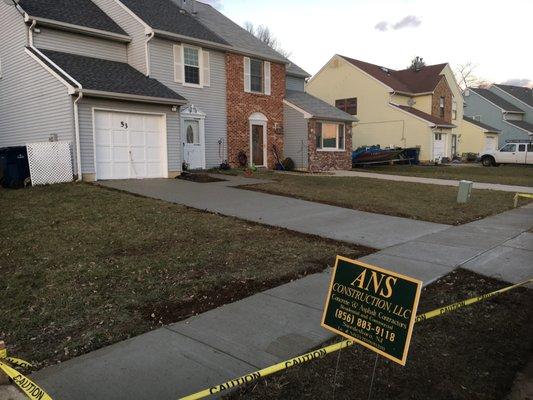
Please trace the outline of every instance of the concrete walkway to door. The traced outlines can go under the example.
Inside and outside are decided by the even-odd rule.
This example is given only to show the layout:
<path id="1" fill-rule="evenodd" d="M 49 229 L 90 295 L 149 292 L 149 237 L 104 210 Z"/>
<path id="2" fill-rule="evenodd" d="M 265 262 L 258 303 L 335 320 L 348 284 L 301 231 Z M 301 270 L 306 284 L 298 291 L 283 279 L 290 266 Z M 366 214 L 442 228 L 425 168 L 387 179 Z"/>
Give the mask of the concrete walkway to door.
<path id="1" fill-rule="evenodd" d="M 214 183 L 196 183 L 175 179 L 101 181 L 100 185 L 195 208 L 273 226 L 285 228 L 295 231 L 380 249 L 412 240 L 424 235 L 441 231 L 449 226 L 444 225 L 354 210 L 236 188 L 241 185 L 262 183 L 268 181 L 241 177 L 225 176 L 226 181 Z"/>

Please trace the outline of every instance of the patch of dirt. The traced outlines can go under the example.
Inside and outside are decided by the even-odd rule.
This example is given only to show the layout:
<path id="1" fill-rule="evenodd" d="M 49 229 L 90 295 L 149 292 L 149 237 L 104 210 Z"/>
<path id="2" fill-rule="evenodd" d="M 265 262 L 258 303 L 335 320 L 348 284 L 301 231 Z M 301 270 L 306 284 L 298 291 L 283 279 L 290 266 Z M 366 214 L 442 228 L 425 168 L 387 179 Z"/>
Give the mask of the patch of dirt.
<path id="1" fill-rule="evenodd" d="M 323 271 L 326 264 L 323 260 L 318 260 L 313 266 L 298 274 L 291 274 L 265 281 L 259 281 L 252 279 L 238 280 L 227 283 L 219 287 L 212 287 L 208 290 L 202 291 L 184 300 L 178 301 L 163 301 L 144 306 L 138 309 L 146 320 L 152 322 L 155 320 L 160 324 L 166 324 L 175 323 L 229 303 L 235 302 L 255 294 L 304 277 L 310 274 L 318 273 Z M 199 270 L 195 278 L 200 279 L 203 275 Z M 209 273 L 208 268 L 205 268 L 205 274 Z"/>
<path id="2" fill-rule="evenodd" d="M 522 370 L 533 355 L 533 289 L 519 288 L 490 299 L 415 325 L 407 365 L 403 367 L 382 357 L 378 359 L 371 400 L 421 400 L 501 400 L 509 394 L 517 373 Z M 256 382 L 229 395 L 226 399 L 331 399 L 335 390 L 335 399 L 368 400 L 370 383 L 376 354 L 363 347 L 356 345 L 347 349 Z M 480 276 L 464 270 L 457 270 L 422 290 L 419 314 L 509 285 L 504 282 Z M 508 397 L 513 400 L 523 397 Z M 339 337 L 328 344 L 338 341 Z"/>
<path id="3" fill-rule="evenodd" d="M 219 182 L 226 181 L 226 179 L 222 179 L 213 177 L 208 174 L 204 173 L 194 172 L 181 172 L 183 173 L 176 178 L 178 179 L 185 180 L 198 183 L 206 183 Z"/>

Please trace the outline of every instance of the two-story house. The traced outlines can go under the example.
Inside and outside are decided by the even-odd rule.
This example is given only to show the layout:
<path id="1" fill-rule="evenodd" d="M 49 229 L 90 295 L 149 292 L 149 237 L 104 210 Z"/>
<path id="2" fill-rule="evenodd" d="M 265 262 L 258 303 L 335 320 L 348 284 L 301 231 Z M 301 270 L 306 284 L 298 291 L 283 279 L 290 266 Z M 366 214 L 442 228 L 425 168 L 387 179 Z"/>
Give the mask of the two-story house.
<path id="1" fill-rule="evenodd" d="M 239 154 L 243 152 L 251 165 L 274 167 L 275 155 L 283 152 L 283 101 L 286 85 L 305 79 L 308 74 L 210 6 L 193 0 L 74 0 L 67 2 L 52 0 L 17 0 L 0 4 L 0 31 L 5 42 L 0 49 L 2 76 L 0 80 L 0 147 L 57 139 L 72 142 L 76 176 L 89 180 L 177 176 L 184 165 L 196 169 L 215 167 L 227 160 L 235 166 L 238 162 Z"/>
<path id="2" fill-rule="evenodd" d="M 344 110 L 354 109 L 354 114 L 359 120 L 353 132 L 353 148 L 378 144 L 384 147 L 419 147 L 421 161 L 439 161 L 445 157 L 452 157 L 460 152 L 461 133 L 458 127 L 463 115 L 463 99 L 449 64 L 443 64 L 396 70 L 357 60 L 336 54 L 308 83 L 306 89 L 309 93 Z"/>
<path id="3" fill-rule="evenodd" d="M 516 139 L 525 139 L 530 138 L 533 134 L 533 90 L 529 88 L 505 85 L 499 85 L 495 84 L 488 88 L 468 88 L 464 91 L 465 105 L 465 114 L 474 119 L 494 127 L 500 131 L 499 140 L 499 145 L 503 146 L 507 140 Z"/>

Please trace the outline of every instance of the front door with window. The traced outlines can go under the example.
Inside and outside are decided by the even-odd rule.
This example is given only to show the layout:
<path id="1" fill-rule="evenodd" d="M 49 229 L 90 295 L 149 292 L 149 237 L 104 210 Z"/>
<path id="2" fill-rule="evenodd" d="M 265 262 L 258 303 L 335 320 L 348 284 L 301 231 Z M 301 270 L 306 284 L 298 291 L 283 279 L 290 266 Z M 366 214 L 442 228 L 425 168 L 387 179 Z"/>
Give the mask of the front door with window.
<path id="1" fill-rule="evenodd" d="M 251 158 L 252 162 L 255 166 L 265 166 L 264 152 L 265 148 L 264 139 L 264 126 L 260 125 L 252 124 L 251 131 L 252 156 Z"/>
<path id="2" fill-rule="evenodd" d="M 445 134 L 444 134 L 440 132 L 435 132 L 434 135 L 434 159 L 436 162 L 440 162 L 442 158 L 446 156 L 445 138 Z"/>
<path id="3" fill-rule="evenodd" d="M 199 120 L 191 119 L 185 119 L 183 125 L 183 141 L 184 161 L 187 165 L 189 169 L 204 169 L 204 148 L 203 141 L 201 137 L 200 124 Z"/>

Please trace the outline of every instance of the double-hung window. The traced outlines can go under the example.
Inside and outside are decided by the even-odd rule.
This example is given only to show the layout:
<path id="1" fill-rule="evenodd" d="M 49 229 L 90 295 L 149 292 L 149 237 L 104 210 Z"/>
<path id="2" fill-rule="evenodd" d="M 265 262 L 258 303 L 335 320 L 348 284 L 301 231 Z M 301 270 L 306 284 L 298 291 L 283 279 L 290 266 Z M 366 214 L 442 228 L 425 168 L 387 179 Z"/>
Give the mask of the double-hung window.
<path id="1" fill-rule="evenodd" d="M 188 84 L 200 85 L 200 57 L 198 48 L 184 46 L 183 50 L 184 60 L 184 82 Z"/>
<path id="2" fill-rule="evenodd" d="M 345 112 L 351 115 L 357 115 L 357 98 L 351 98 L 347 99 L 339 99 L 335 101 L 335 106 Z"/>
<path id="3" fill-rule="evenodd" d="M 205 51 L 198 47 L 184 44 L 176 44 L 173 46 L 174 66 L 174 81 L 183 85 L 202 88 L 206 86 L 210 86 L 210 55 L 208 51 Z"/>
<path id="4" fill-rule="evenodd" d="M 271 94 L 271 63 L 269 62 L 247 57 L 244 57 L 244 91 L 248 93 L 253 93 L 269 95 Z"/>
<path id="5" fill-rule="evenodd" d="M 263 61 L 255 59 L 250 59 L 250 71 L 251 91 L 258 93 L 263 93 Z"/>
<path id="6" fill-rule="evenodd" d="M 318 150 L 329 151 L 343 151 L 345 148 L 345 125 L 343 124 L 326 122 L 317 122 L 316 127 L 316 146 Z"/>
<path id="7" fill-rule="evenodd" d="M 444 118 L 445 114 L 445 97 L 440 97 L 439 102 L 440 117 L 443 118 Z"/>
<path id="8" fill-rule="evenodd" d="M 453 101 L 452 106 L 452 119 L 455 120 L 457 119 L 457 102 L 455 101 Z"/>

